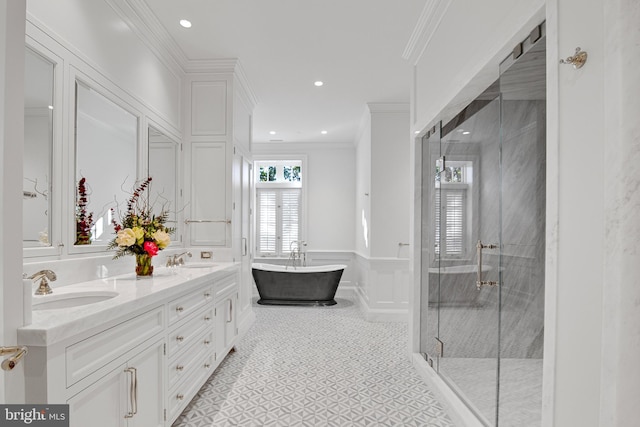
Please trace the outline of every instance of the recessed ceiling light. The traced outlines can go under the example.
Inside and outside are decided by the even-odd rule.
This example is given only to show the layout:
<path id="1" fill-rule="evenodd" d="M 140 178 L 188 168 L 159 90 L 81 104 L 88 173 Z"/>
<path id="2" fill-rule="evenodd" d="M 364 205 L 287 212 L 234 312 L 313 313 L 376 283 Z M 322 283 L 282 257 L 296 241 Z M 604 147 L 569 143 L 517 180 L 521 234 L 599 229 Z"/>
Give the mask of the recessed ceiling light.
<path id="1" fill-rule="evenodd" d="M 321 133 L 321 134 L 326 135 L 328 132 L 326 130 L 322 130 Z"/>
<path id="2" fill-rule="evenodd" d="M 315 80 L 314 85 L 318 87 L 323 86 L 324 83 L 321 81 L 316 81 Z"/>
<path id="3" fill-rule="evenodd" d="M 276 134 L 276 131 L 270 131 L 269 134 L 274 135 Z"/>
<path id="4" fill-rule="evenodd" d="M 464 134 L 462 135 L 466 135 L 470 134 L 470 131 L 466 131 L 462 132 Z"/>
<path id="5" fill-rule="evenodd" d="M 419 134 L 421 132 L 419 131 L 414 131 L 415 134 Z"/>
<path id="6" fill-rule="evenodd" d="M 183 19 L 179 21 L 180 25 L 185 28 L 191 28 L 192 24 L 189 20 Z"/>
<path id="7" fill-rule="evenodd" d="M 52 110 L 54 109 L 53 105 L 49 105 L 48 107 L 51 111 Z"/>

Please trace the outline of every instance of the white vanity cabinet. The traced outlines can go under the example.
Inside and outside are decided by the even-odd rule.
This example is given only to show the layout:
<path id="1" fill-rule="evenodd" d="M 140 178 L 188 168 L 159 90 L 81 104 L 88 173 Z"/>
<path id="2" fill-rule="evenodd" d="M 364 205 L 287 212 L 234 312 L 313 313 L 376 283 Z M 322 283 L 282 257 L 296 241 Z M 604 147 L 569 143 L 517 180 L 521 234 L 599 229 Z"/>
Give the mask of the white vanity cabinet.
<path id="1" fill-rule="evenodd" d="M 104 319 L 102 328 L 89 313 L 86 319 L 75 319 L 60 326 L 67 336 L 52 338 L 56 341 L 47 345 L 34 345 L 30 340 L 42 339 L 43 333 L 54 335 L 60 333 L 54 324 L 48 329 L 37 324 L 18 330 L 30 351 L 25 361 L 26 402 L 35 404 L 56 403 L 68 403 L 70 407 L 70 426 L 108 427 L 119 426 L 158 427 L 171 425 L 235 344 L 237 334 L 235 315 L 235 307 L 238 291 L 239 270 L 236 264 L 218 271 L 189 276 L 181 282 L 173 276 L 171 288 L 158 287 L 158 294 L 132 291 L 134 303 L 127 305 L 128 309 L 114 305 L 111 318 L 107 309 L 99 317 Z M 72 313 L 51 313 L 51 322 Z M 163 284 L 159 279 L 152 287 Z"/>

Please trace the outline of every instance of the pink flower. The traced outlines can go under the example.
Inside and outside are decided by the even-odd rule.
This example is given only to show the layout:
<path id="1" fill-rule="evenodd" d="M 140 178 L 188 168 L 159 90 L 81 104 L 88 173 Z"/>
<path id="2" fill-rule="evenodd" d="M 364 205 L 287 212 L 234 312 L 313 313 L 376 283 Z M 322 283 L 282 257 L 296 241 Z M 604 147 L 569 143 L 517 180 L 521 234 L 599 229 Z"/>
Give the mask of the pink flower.
<path id="1" fill-rule="evenodd" d="M 147 254 L 152 257 L 158 254 L 159 249 L 157 245 L 153 242 L 149 241 L 145 241 L 143 247 Z"/>

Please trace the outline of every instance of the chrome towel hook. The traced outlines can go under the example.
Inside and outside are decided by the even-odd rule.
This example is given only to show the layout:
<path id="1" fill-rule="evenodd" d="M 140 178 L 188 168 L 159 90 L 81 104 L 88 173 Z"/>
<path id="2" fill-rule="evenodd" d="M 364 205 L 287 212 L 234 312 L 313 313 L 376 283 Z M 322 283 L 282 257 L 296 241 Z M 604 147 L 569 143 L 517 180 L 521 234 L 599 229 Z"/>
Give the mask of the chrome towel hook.
<path id="1" fill-rule="evenodd" d="M 561 59 L 560 62 L 562 64 L 568 64 L 573 65 L 574 69 L 578 69 L 582 67 L 586 63 L 588 55 L 585 51 L 582 51 L 580 47 L 577 47 L 574 55 L 570 56 L 565 59 Z"/>

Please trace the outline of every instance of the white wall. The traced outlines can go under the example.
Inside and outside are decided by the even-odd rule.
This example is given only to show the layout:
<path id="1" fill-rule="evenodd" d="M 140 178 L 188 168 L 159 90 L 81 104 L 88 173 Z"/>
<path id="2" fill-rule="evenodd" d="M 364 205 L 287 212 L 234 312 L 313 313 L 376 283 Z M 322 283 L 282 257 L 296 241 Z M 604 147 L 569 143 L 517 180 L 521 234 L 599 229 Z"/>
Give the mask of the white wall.
<path id="1" fill-rule="evenodd" d="M 355 247 L 354 242 L 355 229 L 352 219 L 354 217 L 356 184 L 355 171 L 355 149 L 352 144 L 337 144 L 255 143 L 253 147 L 253 155 L 257 157 L 265 155 L 305 155 L 307 159 L 307 170 L 302 172 L 306 185 L 306 239 L 309 251 L 353 251 Z"/>
<path id="2" fill-rule="evenodd" d="M 370 255 L 370 245 L 371 231 L 370 227 L 371 217 L 371 200 L 370 196 L 371 186 L 371 115 L 368 108 L 363 116 L 359 134 L 356 143 L 356 161 L 355 166 L 356 170 L 355 219 L 355 234 L 356 252 L 362 256 L 367 257 Z"/>
<path id="3" fill-rule="evenodd" d="M 65 45 L 76 55 L 101 73 L 107 78 L 117 83 L 119 87 L 152 109 L 163 119 L 177 128 L 181 128 L 180 117 L 181 104 L 180 99 L 181 82 L 180 70 L 166 59 L 161 60 L 127 24 L 114 8 L 116 2 L 109 0 L 92 1 L 80 0 L 29 0 L 28 5 L 29 20 L 37 26 L 43 25 L 59 40 L 64 40 Z"/>
<path id="4" fill-rule="evenodd" d="M 410 160 L 409 151 L 410 145 L 408 104 L 398 103 L 369 103 L 361 122 L 356 151 L 356 207 L 355 218 L 356 240 L 355 287 L 367 319 L 373 321 L 406 321 L 410 296 L 410 247 L 398 244 L 410 242 Z"/>
<path id="5" fill-rule="evenodd" d="M 410 145 L 408 104 L 369 104 L 371 115 L 371 158 L 370 162 L 371 184 L 370 196 L 371 210 L 371 237 L 370 245 L 372 258 L 409 258 L 410 252 L 408 246 L 399 246 L 409 242 L 410 200 L 409 152 Z"/>
<path id="6" fill-rule="evenodd" d="M 636 0 L 610 0 L 604 2 L 604 103 L 605 165 L 604 187 L 608 189 L 604 194 L 605 217 L 605 245 L 603 249 L 605 256 L 603 290 L 603 365 L 601 373 L 601 404 L 600 425 L 620 427 L 637 424 L 638 400 L 640 393 L 640 312 L 639 308 L 640 294 L 640 265 L 638 261 L 640 228 L 640 123 L 637 119 L 640 115 L 640 80 L 637 75 L 640 64 L 640 3 Z"/>

